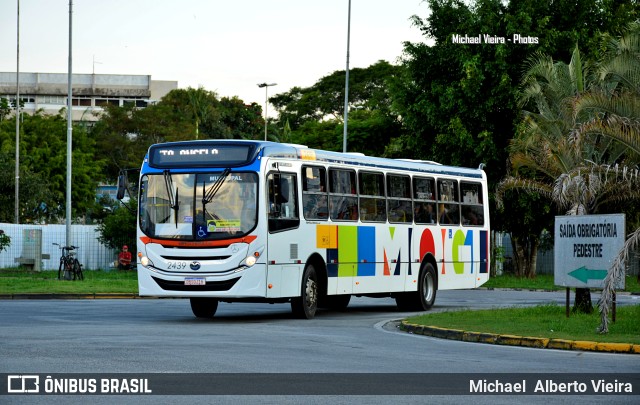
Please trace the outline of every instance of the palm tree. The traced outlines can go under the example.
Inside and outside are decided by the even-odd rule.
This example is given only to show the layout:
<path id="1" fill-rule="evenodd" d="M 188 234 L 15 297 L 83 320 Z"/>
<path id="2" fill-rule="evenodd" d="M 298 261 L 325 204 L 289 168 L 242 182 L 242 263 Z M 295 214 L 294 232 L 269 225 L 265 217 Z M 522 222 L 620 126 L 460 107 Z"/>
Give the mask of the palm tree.
<path id="1" fill-rule="evenodd" d="M 624 199 L 638 198 L 639 194 L 625 181 L 624 171 L 613 165 L 627 157 L 628 148 L 620 142 L 602 134 L 593 134 L 579 131 L 599 116 L 589 109 L 576 110 L 577 100 L 585 100 L 586 95 L 594 93 L 598 80 L 589 67 L 582 64 L 579 51 L 576 46 L 570 63 L 554 62 L 549 56 L 539 55 L 531 60 L 524 76 L 520 101 L 522 106 L 531 105 L 536 112 L 526 112 L 517 137 L 510 144 L 510 159 L 516 175 L 506 177 L 499 185 L 497 191 L 498 203 L 506 190 L 515 189 L 538 194 L 551 200 L 569 215 L 584 215 L 598 212 L 604 205 Z M 592 311 L 589 289 L 576 289 L 575 310 Z M 624 188 L 628 193 L 619 192 Z"/>
<path id="2" fill-rule="evenodd" d="M 627 148 L 625 167 L 636 167 L 631 170 L 627 169 L 626 184 L 630 184 L 635 193 L 640 183 L 637 167 L 640 154 L 640 22 L 630 24 L 627 31 L 621 38 L 607 38 L 607 45 L 603 60 L 598 70 L 600 85 L 598 89 L 577 98 L 575 105 L 575 115 L 589 113 L 591 118 L 579 126 L 574 134 L 575 142 L 579 143 L 588 138 L 605 138 L 613 142 L 618 142 Z M 608 333 L 608 314 L 615 292 L 614 288 L 617 280 L 624 276 L 624 265 L 633 250 L 637 250 L 640 245 L 640 227 L 628 236 L 623 248 L 613 262 L 604 283 L 604 289 L 599 304 L 601 323 L 598 329 L 601 333 Z"/>
<path id="3" fill-rule="evenodd" d="M 546 199 L 553 200 L 554 181 L 561 175 L 582 163 L 582 159 L 569 144 L 567 135 L 574 125 L 570 102 L 565 102 L 584 90 L 584 79 L 586 72 L 583 68 L 577 48 L 570 64 L 556 63 L 548 56 L 539 54 L 529 60 L 529 65 L 522 82 L 522 89 L 519 102 L 521 107 L 529 106 L 531 111 L 524 111 L 523 121 L 519 127 L 518 135 L 511 142 L 509 149 L 511 162 L 515 174 L 504 179 L 500 184 L 498 190 L 499 203 L 504 192 L 510 189 L 523 190 L 540 195 Z M 528 275 L 535 274 L 535 258 L 537 253 L 538 239 L 528 237 L 525 243 L 516 235 L 512 235 L 518 266 L 524 268 L 523 273 Z M 529 245 L 529 252 L 525 251 L 526 242 Z"/>
<path id="4" fill-rule="evenodd" d="M 509 149 L 511 162 L 515 175 L 505 178 L 498 187 L 498 196 L 500 205 L 503 193 L 510 189 L 524 190 L 552 201 L 553 182 L 559 175 L 576 166 L 580 161 L 568 143 L 566 135 L 573 125 L 570 104 L 565 101 L 584 89 L 585 72 L 580 61 L 579 53 L 576 48 L 571 64 L 555 63 L 551 57 L 539 54 L 529 60 L 529 65 L 523 78 L 519 102 L 521 107 L 529 106 L 531 111 L 524 111 L 524 116 L 517 135 L 511 142 Z M 539 240 L 537 235 L 524 234 L 520 235 L 512 233 L 517 268 L 524 274 L 530 276 L 535 274 L 536 259 Z"/>
<path id="5" fill-rule="evenodd" d="M 208 120 L 211 114 L 211 97 L 215 98 L 215 93 L 209 92 L 200 86 L 196 90 L 190 87 L 186 90 L 191 111 L 195 121 L 195 140 L 199 139 L 199 132 L 200 124 Z"/>

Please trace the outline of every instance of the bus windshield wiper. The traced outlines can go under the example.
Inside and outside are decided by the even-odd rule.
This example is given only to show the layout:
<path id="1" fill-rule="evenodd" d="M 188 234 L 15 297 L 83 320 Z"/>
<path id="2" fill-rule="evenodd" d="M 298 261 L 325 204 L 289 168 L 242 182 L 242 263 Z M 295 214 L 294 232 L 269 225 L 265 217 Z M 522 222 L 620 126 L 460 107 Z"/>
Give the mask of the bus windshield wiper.
<path id="1" fill-rule="evenodd" d="M 221 187 L 224 181 L 231 171 L 230 168 L 226 168 L 216 180 L 206 191 L 205 194 L 203 190 L 203 199 L 202 201 L 204 205 L 212 201 L 213 198 L 217 193 Z"/>
<path id="2" fill-rule="evenodd" d="M 207 212 L 206 208 L 206 204 L 210 203 L 221 187 L 224 181 L 231 171 L 231 168 L 226 168 L 210 187 L 205 191 L 205 183 L 203 180 L 203 196 L 202 200 L 203 214 L 203 219 L 206 223 L 206 216 Z M 216 215 L 211 215 L 214 217 Z"/>
<path id="3" fill-rule="evenodd" d="M 169 201 L 170 208 L 174 210 L 174 213 L 176 228 L 178 227 L 178 221 L 179 199 L 179 193 L 178 188 L 176 188 L 175 195 L 172 193 L 173 185 L 172 177 L 169 170 L 165 170 L 163 174 L 164 176 L 165 185 Z"/>

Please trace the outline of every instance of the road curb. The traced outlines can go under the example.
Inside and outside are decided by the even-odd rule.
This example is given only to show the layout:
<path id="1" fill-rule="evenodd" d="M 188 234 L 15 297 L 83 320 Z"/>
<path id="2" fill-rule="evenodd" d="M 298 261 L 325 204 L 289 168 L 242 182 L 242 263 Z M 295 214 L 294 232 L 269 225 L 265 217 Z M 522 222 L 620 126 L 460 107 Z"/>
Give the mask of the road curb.
<path id="1" fill-rule="evenodd" d="M 428 326 L 416 324 L 405 321 L 400 321 L 400 329 L 409 333 L 439 338 L 454 340 L 459 340 L 467 342 L 504 345 L 551 349 L 589 351 L 615 353 L 640 354 L 640 344 L 618 343 L 610 343 L 590 341 L 576 341 L 561 339 L 554 339 L 538 337 L 529 337 L 513 335 L 485 333 L 444 328 L 435 326 Z"/>

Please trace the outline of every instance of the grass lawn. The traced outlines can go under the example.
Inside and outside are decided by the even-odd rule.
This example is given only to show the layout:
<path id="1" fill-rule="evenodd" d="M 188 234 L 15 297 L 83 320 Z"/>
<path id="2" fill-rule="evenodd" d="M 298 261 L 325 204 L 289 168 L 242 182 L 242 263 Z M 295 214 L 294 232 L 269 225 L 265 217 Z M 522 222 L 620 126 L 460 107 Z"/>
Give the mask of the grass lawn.
<path id="1" fill-rule="evenodd" d="M 553 291 L 564 290 L 566 287 L 554 286 L 554 275 L 538 275 L 533 279 L 522 278 L 509 274 L 491 278 L 481 287 L 490 288 L 502 288 L 531 289 L 535 289 Z M 625 280 L 625 292 L 640 292 L 640 285 L 638 282 L 637 276 L 627 276 Z"/>
<path id="2" fill-rule="evenodd" d="M 596 306 L 593 314 L 570 314 L 570 318 L 566 317 L 565 306 L 547 305 L 537 307 L 482 310 L 455 311 L 442 313 L 428 313 L 408 319 L 411 323 L 477 332 L 560 339 L 628 343 L 640 344 L 640 305 L 617 307 L 616 323 L 609 322 L 609 334 L 600 334 L 595 330 L 600 324 L 600 315 Z M 553 291 L 564 290 L 565 287 L 554 286 L 554 275 L 539 275 L 533 279 L 522 278 L 511 275 L 503 275 L 491 278 L 481 287 L 490 288 L 510 288 L 526 290 L 544 290 Z M 640 292 L 640 286 L 636 276 L 627 276 L 625 280 L 625 292 Z"/>
<path id="3" fill-rule="evenodd" d="M 483 333 L 505 334 L 532 337 L 589 341 L 628 343 L 640 344 L 640 305 L 617 307 L 616 323 L 609 322 L 609 334 L 600 334 L 595 330 L 600 324 L 600 315 L 597 309 L 591 314 L 577 314 L 571 313 L 569 318 L 566 317 L 564 306 L 552 305 L 544 305 L 535 307 L 482 310 L 454 311 L 437 313 L 428 313 L 406 319 L 412 323 L 416 324 Z"/>
<path id="4" fill-rule="evenodd" d="M 137 275 L 136 271 L 106 271 L 96 270 L 84 271 L 84 281 L 69 281 L 57 279 L 58 271 L 45 271 L 35 272 L 18 269 L 5 269 L 0 271 L 0 294 L 4 295 L 33 293 L 64 294 L 123 293 L 138 294 Z"/>
<path id="5" fill-rule="evenodd" d="M 12 269 L 0 269 L 0 294 L 39 293 L 77 293 L 81 294 L 100 293 L 137 293 L 137 273 L 133 271 L 114 271 L 92 270 L 84 271 L 85 281 L 65 281 L 57 280 L 57 271 L 45 271 L 35 272 L 20 268 Z M 481 287 L 486 288 L 511 288 L 527 290 L 537 289 L 553 291 L 564 290 L 564 287 L 554 286 L 554 275 L 538 275 L 535 279 L 520 278 L 509 274 L 491 278 Z M 640 284 L 635 276 L 627 276 L 625 292 L 640 292 Z"/>

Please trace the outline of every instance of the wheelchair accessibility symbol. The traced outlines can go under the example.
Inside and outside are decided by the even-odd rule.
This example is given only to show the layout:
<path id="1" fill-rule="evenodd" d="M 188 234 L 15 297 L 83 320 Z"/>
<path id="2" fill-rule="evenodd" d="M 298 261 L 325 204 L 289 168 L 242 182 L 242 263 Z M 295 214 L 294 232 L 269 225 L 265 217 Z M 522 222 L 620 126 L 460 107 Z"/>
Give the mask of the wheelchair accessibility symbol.
<path id="1" fill-rule="evenodd" d="M 198 225 L 197 233 L 197 237 L 201 238 L 205 238 L 207 236 L 207 232 L 205 226 L 201 226 L 203 225 L 199 226 Z"/>

